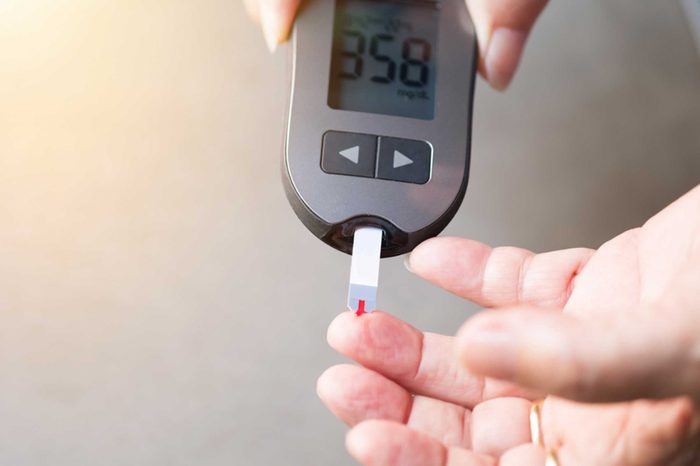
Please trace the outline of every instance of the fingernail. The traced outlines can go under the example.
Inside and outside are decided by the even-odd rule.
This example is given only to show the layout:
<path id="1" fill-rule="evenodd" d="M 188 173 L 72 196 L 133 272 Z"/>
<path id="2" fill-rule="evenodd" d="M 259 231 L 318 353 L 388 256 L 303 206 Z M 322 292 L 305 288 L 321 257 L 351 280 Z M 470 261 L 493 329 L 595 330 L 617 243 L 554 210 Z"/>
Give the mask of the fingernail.
<path id="1" fill-rule="evenodd" d="M 263 32 L 267 46 L 270 52 L 274 53 L 280 41 L 283 31 L 282 32 L 283 27 L 280 21 L 279 14 L 273 2 L 263 2 L 260 13 Z"/>
<path id="2" fill-rule="evenodd" d="M 477 373 L 497 378 L 506 379 L 512 378 L 515 374 L 517 358 L 517 341 L 515 333 L 505 323 L 492 319 L 485 319 L 481 321 L 467 323 L 458 336 L 458 351 L 460 359 L 466 364 L 469 369 Z"/>
<path id="3" fill-rule="evenodd" d="M 413 271 L 411 267 L 411 256 L 409 252 L 404 258 L 404 265 L 407 270 L 411 273 L 413 273 Z"/>
<path id="4" fill-rule="evenodd" d="M 488 80 L 492 87 L 498 90 L 503 90 L 507 88 L 512 80 L 519 63 L 527 37 L 526 33 L 522 31 L 502 27 L 497 29 L 492 34 L 488 46 L 485 59 L 485 67 Z"/>

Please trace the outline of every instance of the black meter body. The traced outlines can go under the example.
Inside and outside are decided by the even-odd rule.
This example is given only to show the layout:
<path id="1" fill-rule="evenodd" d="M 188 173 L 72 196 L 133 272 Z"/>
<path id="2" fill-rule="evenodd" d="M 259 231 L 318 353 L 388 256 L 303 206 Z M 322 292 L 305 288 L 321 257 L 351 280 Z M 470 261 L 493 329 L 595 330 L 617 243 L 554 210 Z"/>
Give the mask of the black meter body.
<path id="1" fill-rule="evenodd" d="M 463 0 L 308 0 L 296 21 L 292 41 L 293 67 L 291 96 L 285 146 L 283 179 L 288 198 L 297 215 L 311 232 L 330 245 L 346 253 L 352 252 L 353 234 L 358 227 L 374 226 L 384 230 L 381 256 L 388 257 L 407 253 L 424 240 L 439 234 L 457 212 L 466 191 L 469 173 L 473 94 L 477 62 L 477 47 L 473 24 Z"/>

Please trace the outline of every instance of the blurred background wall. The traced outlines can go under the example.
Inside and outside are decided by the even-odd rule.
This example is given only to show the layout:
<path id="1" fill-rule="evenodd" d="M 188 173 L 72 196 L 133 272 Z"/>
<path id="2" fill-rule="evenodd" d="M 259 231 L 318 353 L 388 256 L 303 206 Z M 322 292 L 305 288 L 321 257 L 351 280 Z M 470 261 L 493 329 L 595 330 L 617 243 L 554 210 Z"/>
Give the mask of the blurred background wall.
<path id="1" fill-rule="evenodd" d="M 280 184 L 279 165 L 287 91 L 286 47 L 274 56 L 267 55 L 259 31 L 245 19 L 239 0 L 0 0 L 0 466 L 139 465 L 351 465 L 343 449 L 344 427 L 327 413 L 315 396 L 315 379 L 326 367 L 341 360 L 325 344 L 325 327 L 343 307 L 350 259 L 324 246 L 307 232 L 288 207 Z M 700 61 L 681 7 L 676 1 L 602 0 L 553 0 L 532 38 L 523 66 L 511 90 L 501 96 L 479 83 L 475 115 L 472 180 L 465 204 L 447 232 L 488 242 L 544 250 L 581 245 L 595 247 L 621 231 L 637 225 L 700 181 Z M 380 301 L 384 308 L 427 330 L 452 333 L 475 308 L 408 275 L 399 259 L 384 263 Z"/>

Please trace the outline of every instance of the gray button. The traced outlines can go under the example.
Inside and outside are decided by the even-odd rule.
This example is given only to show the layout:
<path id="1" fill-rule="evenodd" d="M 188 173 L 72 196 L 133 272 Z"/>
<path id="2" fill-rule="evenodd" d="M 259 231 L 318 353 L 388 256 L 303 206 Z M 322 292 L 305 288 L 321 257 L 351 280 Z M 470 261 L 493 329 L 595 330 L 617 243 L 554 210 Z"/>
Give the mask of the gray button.
<path id="1" fill-rule="evenodd" d="M 321 165 L 323 170 L 328 173 L 373 178 L 375 173 L 377 140 L 376 136 L 365 135 L 352 133 L 330 131 L 324 134 Z"/>
<path id="2" fill-rule="evenodd" d="M 424 141 L 419 141 L 385 137 L 379 137 L 379 157 L 377 169 L 377 178 L 419 184 L 424 184 L 428 182 L 431 176 L 432 154 L 432 146 Z"/>

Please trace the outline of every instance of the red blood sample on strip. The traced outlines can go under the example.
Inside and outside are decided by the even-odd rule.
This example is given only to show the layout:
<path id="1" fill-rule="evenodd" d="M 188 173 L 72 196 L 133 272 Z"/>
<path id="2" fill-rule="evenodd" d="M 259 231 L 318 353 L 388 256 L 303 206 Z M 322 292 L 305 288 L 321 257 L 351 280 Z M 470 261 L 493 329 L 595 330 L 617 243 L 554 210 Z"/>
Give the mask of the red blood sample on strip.
<path id="1" fill-rule="evenodd" d="M 358 311 L 357 309 L 356 315 L 359 317 L 365 314 L 366 314 L 365 307 L 365 301 L 363 300 L 359 300 Z"/>

